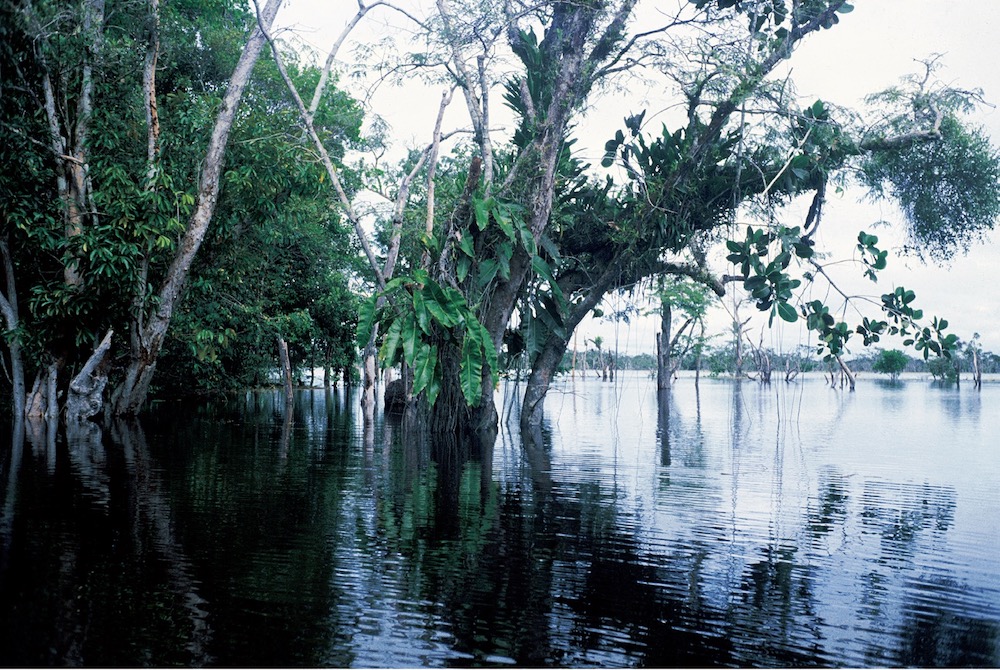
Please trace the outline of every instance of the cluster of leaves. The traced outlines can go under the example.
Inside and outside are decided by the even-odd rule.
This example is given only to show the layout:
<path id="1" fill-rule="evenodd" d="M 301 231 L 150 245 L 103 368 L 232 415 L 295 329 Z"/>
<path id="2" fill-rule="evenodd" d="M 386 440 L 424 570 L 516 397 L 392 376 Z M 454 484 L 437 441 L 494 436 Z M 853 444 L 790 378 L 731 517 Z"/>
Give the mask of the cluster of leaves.
<path id="1" fill-rule="evenodd" d="M 160 385 L 171 388 L 229 388 L 265 384 L 274 365 L 277 337 L 288 341 L 293 369 L 310 362 L 334 370 L 352 365 L 355 359 L 354 337 L 358 300 L 349 287 L 349 278 L 358 272 L 357 255 L 343 222 L 332 216 L 321 169 L 315 162 L 301 160 L 303 135 L 295 131 L 296 110 L 286 103 L 276 104 L 284 90 L 271 61 L 263 61 L 242 105 L 243 114 L 234 129 L 212 233 L 207 237 L 192 274 L 187 298 L 175 317 L 172 334 L 160 366 Z M 331 152 L 339 156 L 358 135 L 362 117 L 356 102 L 333 90 L 317 116 L 329 119 L 329 125 L 321 125 Z M 313 69 L 291 69 L 296 79 L 315 80 L 317 74 Z"/>
<path id="2" fill-rule="evenodd" d="M 768 27 L 776 40 L 783 40 L 787 38 L 790 27 L 798 27 L 812 20 L 827 10 L 831 3 L 827 0 L 803 0 L 789 4 L 782 0 L 689 0 L 699 8 L 714 6 L 721 10 L 731 9 L 740 14 L 746 14 L 749 18 L 749 29 L 751 33 L 758 34 Z M 834 14 L 829 14 L 823 18 L 822 28 L 828 29 L 839 23 L 839 18 Z M 844 2 L 836 11 L 842 15 L 853 11 L 853 5 Z"/>
<path id="3" fill-rule="evenodd" d="M 872 366 L 873 371 L 891 375 L 889 376 L 895 381 L 906 368 L 910 361 L 909 357 L 902 351 L 897 349 L 880 351 Z"/>
<path id="4" fill-rule="evenodd" d="M 799 227 L 788 228 L 780 227 L 774 232 L 749 226 L 743 241 L 727 240 L 726 245 L 730 253 L 727 260 L 737 266 L 743 279 L 743 287 L 756 301 L 756 307 L 761 311 L 771 311 L 770 322 L 777 315 L 787 322 L 795 322 L 798 316 L 790 301 L 794 292 L 802 283 L 799 279 L 792 277 L 788 269 L 794 255 L 805 260 L 813 256 L 813 240 L 802 235 Z M 771 246 L 774 242 L 779 244 L 778 253 L 772 256 Z"/>
<path id="5" fill-rule="evenodd" d="M 432 406 L 443 388 L 438 358 L 439 343 L 447 338 L 461 338 L 461 360 L 460 386 L 467 403 L 471 405 L 478 401 L 485 367 L 495 382 L 498 378 L 497 353 L 492 340 L 461 292 L 450 286 L 442 285 L 430 278 L 426 270 L 416 268 L 410 277 L 398 277 L 390 281 L 383 292 L 366 300 L 361 306 L 358 328 L 358 344 L 363 347 L 367 345 L 376 322 L 386 329 L 378 353 L 384 365 L 391 366 L 405 363 L 413 372 L 413 394 L 426 393 L 427 402 Z"/>
<path id="6" fill-rule="evenodd" d="M 18 79 L 2 83 L 0 141 L 0 157 L 24 169 L 2 171 L 0 187 L 5 205 L 4 231 L 14 252 L 26 359 L 44 364 L 44 351 L 72 357 L 87 353 L 95 335 L 111 327 L 124 338 L 136 319 L 155 311 L 154 291 L 171 261 L 195 203 L 202 160 L 220 100 L 254 18 L 245 3 L 234 0 L 180 0 L 160 5 L 157 99 L 161 133 L 159 158 L 152 167 L 147 163 L 142 61 L 150 34 L 149 4 L 109 0 L 105 5 L 103 35 L 98 44 L 81 26 L 81 8 L 41 0 L 32 3 L 44 36 L 10 3 L 0 5 L 0 68 Z M 345 367 L 352 362 L 356 299 L 347 285 L 355 254 L 331 209 L 317 164 L 302 160 L 304 137 L 273 61 L 265 56 L 258 64 L 232 131 L 216 217 L 195 265 L 185 301 L 171 329 L 157 378 L 160 389 L 226 388 L 259 380 L 274 364 L 276 335 L 287 338 L 298 361 L 316 350 L 326 363 Z M 80 229 L 68 235 L 63 202 L 56 196 L 56 177 L 66 166 L 46 148 L 51 139 L 39 101 L 46 66 L 70 140 L 78 118 L 84 63 L 92 69 L 93 95 L 83 156 L 90 190 Z M 359 104 L 331 86 L 315 119 L 333 155 L 340 156 L 359 135 L 362 113 Z M 291 66 L 292 76 L 304 86 L 315 86 L 318 68 Z M 67 266 L 76 269 L 81 282 L 72 285 L 63 278 Z M 120 362 L 125 346 L 114 347 Z"/>
<path id="7" fill-rule="evenodd" d="M 984 239 L 1000 215 L 1000 193 L 995 186 L 1000 180 L 1000 156 L 982 131 L 964 126 L 953 116 L 945 116 L 940 123 L 940 139 L 890 147 L 871 153 L 862 165 L 862 175 L 872 194 L 877 197 L 889 195 L 899 203 L 908 223 L 912 251 L 939 261 L 949 260 L 958 252 L 966 252 L 971 245 Z"/>
<path id="8" fill-rule="evenodd" d="M 792 275 L 790 268 L 793 257 L 809 260 L 814 254 L 812 238 L 802 234 L 800 227 L 780 227 L 773 231 L 748 227 L 743 241 L 729 240 L 725 243 L 730 253 L 726 259 L 737 267 L 744 288 L 756 301 L 756 307 L 762 311 L 770 311 L 770 324 L 776 315 L 789 322 L 797 321 L 800 313 L 805 319 L 806 327 L 817 334 L 820 352 L 828 361 L 843 354 L 849 339 L 855 334 L 861 335 L 866 346 L 878 342 L 884 334 L 903 337 L 905 346 L 912 346 L 926 358 L 932 353 L 949 358 L 959 342 L 956 334 L 946 334 L 947 320 L 934 318 L 930 326 L 922 326 L 923 312 L 913 306 L 916 296 L 914 292 L 901 287 L 881 296 L 881 308 L 887 320 L 875 320 L 863 317 L 861 323 L 853 328 L 843 321 L 838 321 L 823 300 L 813 300 L 800 304 L 798 311 L 794 305 L 794 292 L 803 282 Z M 876 282 L 878 272 L 887 266 L 887 251 L 877 247 L 878 236 L 862 232 L 858 236 L 858 247 L 866 276 Z M 806 272 L 802 275 L 810 281 L 815 277 L 814 273 Z"/>

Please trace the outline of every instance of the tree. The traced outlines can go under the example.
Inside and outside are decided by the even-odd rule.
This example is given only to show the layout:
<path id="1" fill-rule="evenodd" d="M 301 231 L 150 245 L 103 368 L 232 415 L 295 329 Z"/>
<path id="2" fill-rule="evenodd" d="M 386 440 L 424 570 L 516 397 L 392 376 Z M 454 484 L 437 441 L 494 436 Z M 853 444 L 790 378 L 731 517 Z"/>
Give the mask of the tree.
<path id="1" fill-rule="evenodd" d="M 726 235 L 734 272 L 721 280 L 740 282 L 760 309 L 789 322 L 804 316 L 828 356 L 849 373 L 841 357 L 847 339 L 860 334 L 868 345 L 884 334 L 901 334 L 923 353 L 949 355 L 957 342 L 942 319 L 918 328 L 922 314 L 913 304 L 912 292 L 902 289 L 881 296 L 885 320 L 864 319 L 855 327 L 836 319 L 822 300 L 803 301 L 802 285 L 825 275 L 814 248 L 828 182 L 862 167 L 866 157 L 947 142 L 972 148 L 987 166 L 998 164 L 991 148 L 943 131 L 975 96 L 921 80 L 897 97 L 911 105 L 860 129 L 821 100 L 801 109 L 791 102 L 786 85 L 768 83 L 767 76 L 808 36 L 835 25 L 851 5 L 835 0 L 768 4 L 698 1 L 684 6 L 659 29 L 630 37 L 625 30 L 635 4 L 627 1 L 599 6 L 562 3 L 537 7 L 508 2 L 502 18 L 481 7 L 438 2 L 432 20 L 418 22 L 438 51 L 420 63 L 445 63 L 445 83 L 465 99 L 474 146 L 464 180 L 446 212 L 428 206 L 423 253 L 409 274 L 392 280 L 363 307 L 361 334 L 366 339 L 380 329 L 382 363 L 415 368 L 413 391 L 432 404 L 436 431 L 453 434 L 496 429 L 492 393 L 498 355 L 509 329 L 518 330 L 533 364 L 520 417 L 526 423 L 538 422 L 546 389 L 576 327 L 607 295 L 661 273 L 701 276 L 706 284 L 717 282 L 697 251 L 706 243 Z M 675 128 L 647 135 L 643 113 L 630 116 L 606 146 L 605 165 L 619 165 L 627 180 L 594 183 L 571 153 L 570 122 L 597 84 L 623 73 L 634 63 L 656 65 L 671 78 L 687 113 Z M 990 196 L 998 190 L 988 170 L 980 183 L 984 207 L 965 208 L 958 198 L 932 211 L 922 207 L 909 221 L 943 227 L 965 215 L 978 226 L 992 226 Z M 803 225 L 751 227 L 739 238 L 730 227 L 738 207 L 752 208 L 774 222 L 781 205 L 798 196 L 813 197 Z M 517 115 L 518 125 L 507 146 L 496 142 L 489 125 L 492 81 L 503 83 L 503 100 Z M 857 239 L 864 272 L 874 278 L 888 263 L 877 237 L 863 232 Z M 514 56 L 514 68 L 500 76 L 489 74 L 504 41 Z M 440 114 L 431 147 L 441 139 Z M 919 159 L 933 162 L 942 156 L 926 152 Z M 699 58 L 680 58 L 693 50 Z M 428 192 L 436 181 L 428 174 Z"/>
<path id="2" fill-rule="evenodd" d="M 872 369 L 876 372 L 890 375 L 891 380 L 896 381 L 899 377 L 900 373 L 905 370 L 910 361 L 909 357 L 903 352 L 897 349 L 882 350 L 877 357 L 872 365 Z"/>
<path id="3" fill-rule="evenodd" d="M 133 312 L 130 357 L 123 379 L 114 394 L 115 413 L 130 416 L 138 412 L 147 395 L 158 357 L 172 319 L 175 307 L 187 280 L 194 259 L 206 234 L 218 201 L 220 180 L 230 132 L 236 117 L 236 111 L 265 42 L 264 31 L 273 21 L 283 0 L 270 0 L 260 15 L 260 23 L 253 28 L 230 78 L 206 149 L 193 211 L 157 293 L 155 310 L 142 299 L 147 287 L 142 286 Z"/>
<path id="4" fill-rule="evenodd" d="M 27 411 L 52 416 L 58 411 L 55 400 L 65 370 L 72 370 L 110 324 L 130 336 L 130 357 L 115 394 L 118 413 L 137 412 L 145 396 L 166 332 L 217 203 L 227 139 L 262 44 L 261 36 L 245 38 L 249 15 L 227 0 L 208 0 L 190 5 L 94 0 L 68 5 L 41 0 L 3 3 L 4 26 L 12 40 L 5 42 L 3 71 L 16 82 L 3 97 L 15 114 L 5 117 L 4 132 L 21 138 L 15 160 L 35 166 L 34 172 L 8 180 L 13 202 L 20 203 L 5 221 L 11 263 L 19 284 L 6 299 L 17 293 L 28 296 L 29 314 L 17 313 L 16 348 L 27 345 L 39 364 Z M 282 0 L 273 0 L 264 11 L 265 22 L 272 21 Z M 8 323 L 14 310 L 4 310 Z"/>
<path id="5" fill-rule="evenodd" d="M 4 172 L 0 184 L 4 194 L 2 311 L 17 412 L 56 413 L 58 395 L 108 328 L 129 344 L 127 355 L 112 346 L 110 364 L 89 367 L 113 378 L 115 412 L 130 415 L 141 408 L 164 346 L 168 352 L 164 386 L 188 389 L 227 386 L 254 364 L 264 365 L 261 338 L 268 340 L 267 366 L 276 360 L 275 338 L 287 338 L 293 363 L 315 348 L 328 365 L 348 366 L 354 356 L 346 332 L 356 320 L 355 301 L 346 283 L 354 255 L 336 214 L 331 216 L 321 170 L 301 156 L 302 135 L 293 128 L 296 111 L 284 98 L 284 85 L 267 59 L 256 65 L 264 41 L 260 27 L 270 25 L 281 3 L 276 0 L 261 8 L 260 22 L 239 3 L 224 0 L 172 3 L 91 0 L 71 6 L 42 0 L 0 4 L 4 34 L 0 63 L 4 74 L 2 156 L 25 169 Z M 331 84 L 313 106 L 318 128 L 338 157 L 359 135 L 361 108 Z M 315 86 L 322 73 L 316 68 L 296 67 L 293 74 L 301 85 Z M 35 374 L 35 386 L 26 393 L 24 374 Z"/>
<path id="6" fill-rule="evenodd" d="M 959 371 L 954 361 L 942 358 L 936 358 L 927 361 L 927 370 L 931 375 L 933 379 L 948 382 L 954 382 L 958 380 L 959 375 Z"/>
<path id="7" fill-rule="evenodd" d="M 657 385 L 659 389 L 670 389 L 672 379 L 687 352 L 693 347 L 702 346 L 693 332 L 696 327 L 701 328 L 701 337 L 704 338 L 704 321 L 710 302 L 709 290 L 705 285 L 677 278 L 663 283 L 659 293 L 660 303 L 661 329 L 657 336 Z M 684 321 L 674 331 L 672 323 L 675 310 Z"/>

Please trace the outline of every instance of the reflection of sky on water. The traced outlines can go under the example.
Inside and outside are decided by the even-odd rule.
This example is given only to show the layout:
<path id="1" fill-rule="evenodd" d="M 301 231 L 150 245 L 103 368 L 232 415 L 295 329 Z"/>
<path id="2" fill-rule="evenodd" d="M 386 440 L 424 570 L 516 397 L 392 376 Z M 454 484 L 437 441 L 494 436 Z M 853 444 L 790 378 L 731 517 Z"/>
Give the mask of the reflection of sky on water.
<path id="1" fill-rule="evenodd" d="M 615 429 L 602 416 L 561 406 L 553 446 L 554 480 L 580 479 L 579 453 L 585 454 L 591 471 L 601 469 L 605 487 L 615 489 L 622 523 L 638 525 L 644 551 L 655 557 L 669 556 L 696 581 L 699 595 L 719 610 L 731 610 L 734 597 L 773 607 L 776 598 L 762 598 L 758 591 L 776 586 L 793 590 L 791 612 L 759 612 L 768 626 L 791 616 L 816 634 L 815 645 L 851 664 L 900 662 L 895 649 L 907 643 L 923 665 L 947 660 L 920 654 L 921 639 L 902 639 L 913 626 L 935 620 L 934 634 L 967 634 L 968 618 L 988 622 L 1000 621 L 1000 499 L 996 494 L 1000 480 L 995 438 L 1000 432 L 998 414 L 980 411 L 1000 399 L 1000 389 L 937 388 L 921 382 L 902 385 L 866 383 L 854 395 L 826 387 L 819 380 L 768 387 L 704 380 L 697 395 L 690 380 L 680 382 L 671 395 L 667 419 L 660 418 L 658 438 L 653 440 L 657 410 L 656 389 L 644 379 L 626 379 L 615 389 L 594 381 L 565 381 L 568 392 L 615 397 Z M 601 441 L 611 435 L 611 444 L 604 447 L 603 469 L 598 466 Z"/>
<path id="2" fill-rule="evenodd" d="M 0 586 L 0 658 L 29 664 L 395 666 L 504 664 L 545 665 L 997 665 L 1000 661 L 998 464 L 993 443 L 1000 390 L 863 383 L 855 394 L 827 388 L 819 381 L 764 387 L 704 379 L 698 391 L 685 379 L 661 402 L 650 379 L 624 376 L 617 384 L 561 380 L 551 399 L 546 427 L 525 444 L 517 432 L 504 428 L 494 448 L 471 454 L 421 440 L 398 419 L 362 425 L 353 395 L 301 392 L 291 423 L 276 394 L 249 394 L 229 405 L 153 415 L 144 425 L 81 430 L 52 439 L 42 426 L 1 461 Z"/>

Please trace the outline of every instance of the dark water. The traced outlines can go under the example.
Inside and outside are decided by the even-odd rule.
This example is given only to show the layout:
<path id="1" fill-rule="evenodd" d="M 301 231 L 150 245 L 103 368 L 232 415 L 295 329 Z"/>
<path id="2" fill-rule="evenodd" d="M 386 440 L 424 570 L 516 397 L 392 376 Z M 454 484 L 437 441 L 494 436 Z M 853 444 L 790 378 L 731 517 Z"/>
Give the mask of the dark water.
<path id="1" fill-rule="evenodd" d="M 0 451 L 0 661 L 6 665 L 470 666 L 475 665 L 998 666 L 1000 655 L 1000 386 L 959 390 L 915 382 L 894 386 L 868 381 L 851 395 L 813 381 L 769 387 L 703 379 L 699 392 L 685 379 L 661 402 L 648 379 L 562 382 L 549 398 L 547 425 L 534 436 L 503 429 L 494 447 L 430 444 L 406 424 L 379 419 L 365 430 L 354 398 L 341 392 L 300 392 L 289 423 L 277 395 L 251 393 L 228 404 L 166 407 L 141 424 L 56 434 L 37 428 Z"/>

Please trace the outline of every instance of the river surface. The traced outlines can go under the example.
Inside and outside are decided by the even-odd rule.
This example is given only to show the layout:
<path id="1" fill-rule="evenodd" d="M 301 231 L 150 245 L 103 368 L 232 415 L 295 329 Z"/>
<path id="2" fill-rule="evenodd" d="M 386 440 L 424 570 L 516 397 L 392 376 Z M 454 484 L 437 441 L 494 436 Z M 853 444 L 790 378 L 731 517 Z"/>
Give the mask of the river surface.
<path id="1" fill-rule="evenodd" d="M 141 423 L 58 432 L 32 425 L 4 436 L 0 448 L 0 656 L 2 665 L 432 666 L 1000 666 L 1000 384 L 975 389 L 861 380 L 855 393 L 829 388 L 820 379 L 770 385 L 682 379 L 668 396 L 658 396 L 652 380 L 637 376 L 615 382 L 560 379 L 548 398 L 546 424 L 531 436 L 503 427 L 494 445 L 433 445 L 405 420 L 377 418 L 367 426 L 350 391 L 300 390 L 290 418 L 277 393 L 249 393 L 222 404 L 162 405 Z M 500 386 L 505 418 L 516 414 L 512 386 Z"/>

